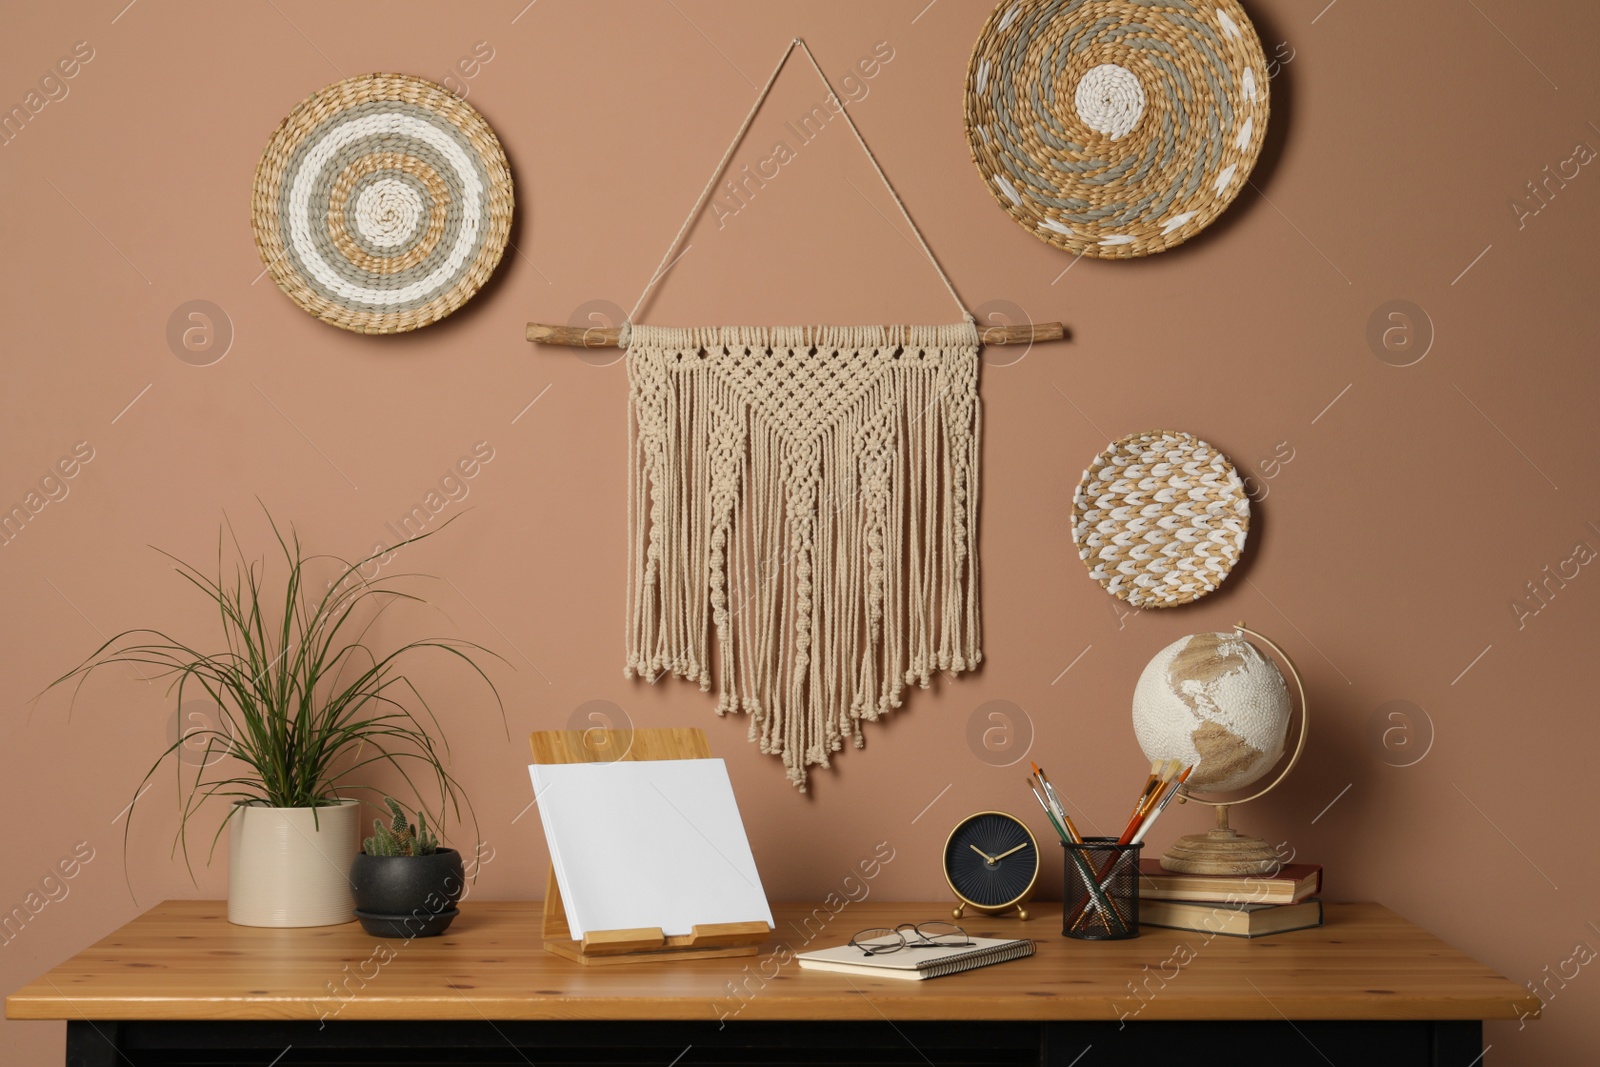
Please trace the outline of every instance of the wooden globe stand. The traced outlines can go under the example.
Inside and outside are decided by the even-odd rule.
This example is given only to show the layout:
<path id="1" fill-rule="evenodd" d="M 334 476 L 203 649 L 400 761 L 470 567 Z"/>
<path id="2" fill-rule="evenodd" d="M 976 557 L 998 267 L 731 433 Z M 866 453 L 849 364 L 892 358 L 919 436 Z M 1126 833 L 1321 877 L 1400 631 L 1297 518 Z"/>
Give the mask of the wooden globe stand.
<path id="1" fill-rule="evenodd" d="M 1163 869 L 1181 873 L 1216 875 L 1253 875 L 1274 873 L 1281 864 L 1281 858 L 1274 847 L 1263 839 L 1235 831 L 1228 824 L 1228 804 L 1213 804 L 1216 809 L 1217 823 L 1215 828 L 1203 834 L 1186 835 L 1172 844 L 1161 858 Z"/>
<path id="2" fill-rule="evenodd" d="M 1176 799 L 1181 803 L 1191 798 L 1216 808 L 1217 826 L 1206 833 L 1187 835 L 1174 842 L 1159 861 L 1164 869 L 1180 873 L 1229 876 L 1273 874 L 1282 866 L 1282 858 L 1274 847 L 1261 838 L 1240 834 L 1229 826 L 1229 807 L 1258 799 L 1274 789 L 1293 768 L 1302 754 L 1309 725 L 1309 710 L 1303 682 L 1292 661 L 1283 650 L 1267 637 L 1246 628 L 1242 622 L 1234 627 L 1238 633 L 1258 640 L 1271 649 L 1288 669 L 1300 696 L 1301 721 L 1298 739 L 1288 762 L 1272 782 L 1254 794 L 1236 801 L 1211 802 L 1182 793 Z"/>

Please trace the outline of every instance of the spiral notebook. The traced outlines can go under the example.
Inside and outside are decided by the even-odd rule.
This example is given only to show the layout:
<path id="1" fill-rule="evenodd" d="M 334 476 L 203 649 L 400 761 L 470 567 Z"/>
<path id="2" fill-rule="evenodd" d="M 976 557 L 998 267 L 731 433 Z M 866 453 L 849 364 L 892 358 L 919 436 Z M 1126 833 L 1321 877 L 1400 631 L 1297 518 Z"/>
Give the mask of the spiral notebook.
<path id="1" fill-rule="evenodd" d="M 973 946 L 945 952 L 929 949 L 909 949 L 881 955 L 865 956 L 859 948 L 848 945 L 799 954 L 795 957 L 803 968 L 912 980 L 934 978 L 989 965 L 1032 956 L 1036 948 L 1032 939 L 1011 940 L 972 937 Z"/>

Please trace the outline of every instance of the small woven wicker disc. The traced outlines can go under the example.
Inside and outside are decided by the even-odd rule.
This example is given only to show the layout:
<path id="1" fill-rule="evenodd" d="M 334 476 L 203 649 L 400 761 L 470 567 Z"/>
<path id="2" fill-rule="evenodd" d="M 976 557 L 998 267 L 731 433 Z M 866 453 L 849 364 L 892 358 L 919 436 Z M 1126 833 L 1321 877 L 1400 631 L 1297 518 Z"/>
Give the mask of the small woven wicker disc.
<path id="1" fill-rule="evenodd" d="M 1268 74 L 1260 41 L 1237 0 L 1002 0 L 989 19 L 970 58 L 965 98 L 965 125 L 971 154 L 990 192 L 1020 225 L 1047 242 L 1080 255 L 1130 259 L 1180 244 L 1206 226 L 1239 194 L 1259 154 L 1268 118 Z"/>
<path id="2" fill-rule="evenodd" d="M 1141 609 L 1186 604 L 1218 588 L 1240 557 L 1249 527 L 1249 497 L 1230 460 L 1204 441 L 1182 432 L 1157 431 L 1131 435 L 1109 445 L 1085 471 L 1074 497 L 1074 539 L 1092 577 L 1113 594 Z"/>
<path id="3" fill-rule="evenodd" d="M 324 88 L 298 105 L 273 134 L 258 165 L 251 203 L 256 244 L 275 281 L 299 306 L 327 323 L 361 333 L 397 333 L 428 325 L 458 309 L 484 284 L 499 262 L 509 237 L 514 188 L 505 155 L 493 131 L 476 110 L 439 85 L 412 76 L 380 73 L 353 77 Z"/>

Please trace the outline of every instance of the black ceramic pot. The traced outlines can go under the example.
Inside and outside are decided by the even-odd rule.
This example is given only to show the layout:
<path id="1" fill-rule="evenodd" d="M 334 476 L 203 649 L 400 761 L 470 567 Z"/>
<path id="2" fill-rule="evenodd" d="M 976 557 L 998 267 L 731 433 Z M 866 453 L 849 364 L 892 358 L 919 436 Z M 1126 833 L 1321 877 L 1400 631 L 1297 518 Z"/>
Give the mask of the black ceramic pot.
<path id="1" fill-rule="evenodd" d="M 357 910 L 368 914 L 395 917 L 413 916 L 426 917 L 453 910 L 464 889 L 464 870 L 460 855 L 455 849 L 441 848 L 431 855 L 411 857 L 388 857 L 370 856 L 363 851 L 354 858 L 350 873 Z"/>

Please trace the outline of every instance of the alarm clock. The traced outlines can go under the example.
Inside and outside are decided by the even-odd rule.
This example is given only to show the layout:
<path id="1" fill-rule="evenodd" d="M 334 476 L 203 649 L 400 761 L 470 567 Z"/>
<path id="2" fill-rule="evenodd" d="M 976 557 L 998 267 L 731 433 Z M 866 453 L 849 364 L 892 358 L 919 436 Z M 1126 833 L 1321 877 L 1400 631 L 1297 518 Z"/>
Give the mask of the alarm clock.
<path id="1" fill-rule="evenodd" d="M 1026 920 L 1029 916 L 1022 905 L 1029 899 L 1035 887 L 1041 862 L 1036 839 L 1028 827 L 1017 817 L 1004 812 L 986 811 L 968 816 L 955 826 L 945 844 L 942 866 L 948 884 L 960 902 L 952 914 L 959 920 L 967 908 L 986 914 L 997 914 L 1015 906 L 1018 918 Z"/>

